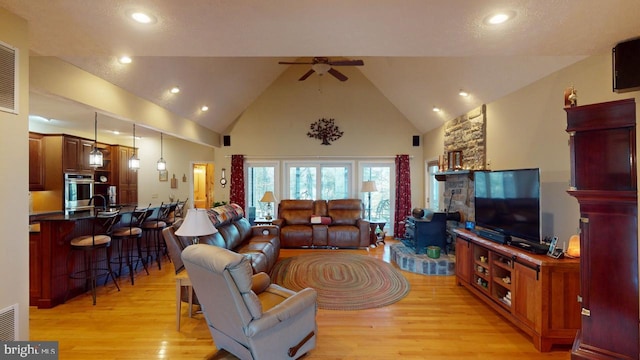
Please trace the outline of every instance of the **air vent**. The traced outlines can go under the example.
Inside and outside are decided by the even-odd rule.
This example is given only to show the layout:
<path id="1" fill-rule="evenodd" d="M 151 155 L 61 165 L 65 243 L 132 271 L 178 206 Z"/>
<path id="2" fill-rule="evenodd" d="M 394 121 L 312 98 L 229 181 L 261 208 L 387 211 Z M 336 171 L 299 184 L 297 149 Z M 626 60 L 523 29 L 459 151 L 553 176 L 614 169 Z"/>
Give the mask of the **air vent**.
<path id="1" fill-rule="evenodd" d="M 4 43 L 0 42 L 0 111 L 4 111 L 10 113 L 17 114 L 17 66 L 18 50 Z"/>
<path id="2" fill-rule="evenodd" d="M 18 334 L 18 303 L 4 309 L 0 310 L 0 341 L 16 341 Z"/>

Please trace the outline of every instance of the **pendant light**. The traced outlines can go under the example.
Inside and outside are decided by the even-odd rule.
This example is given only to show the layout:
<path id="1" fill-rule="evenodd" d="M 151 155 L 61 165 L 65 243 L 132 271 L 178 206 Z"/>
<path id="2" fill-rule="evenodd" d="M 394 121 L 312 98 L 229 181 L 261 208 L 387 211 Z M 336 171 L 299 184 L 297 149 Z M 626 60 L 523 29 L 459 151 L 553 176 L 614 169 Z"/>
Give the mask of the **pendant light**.
<path id="1" fill-rule="evenodd" d="M 89 155 L 89 166 L 95 168 L 102 167 L 103 165 L 103 156 L 102 152 L 98 149 L 97 144 L 97 112 L 95 113 L 94 134 L 94 145 Z"/>
<path id="2" fill-rule="evenodd" d="M 163 133 L 161 133 L 161 156 L 157 163 L 157 170 L 160 171 L 166 170 L 166 162 L 163 158 Z"/>
<path id="3" fill-rule="evenodd" d="M 133 124 L 133 155 L 130 157 L 129 162 L 129 168 L 135 171 L 137 171 L 140 167 L 140 161 L 137 157 L 136 155 L 135 138 L 136 138 L 135 133 L 135 124 Z"/>

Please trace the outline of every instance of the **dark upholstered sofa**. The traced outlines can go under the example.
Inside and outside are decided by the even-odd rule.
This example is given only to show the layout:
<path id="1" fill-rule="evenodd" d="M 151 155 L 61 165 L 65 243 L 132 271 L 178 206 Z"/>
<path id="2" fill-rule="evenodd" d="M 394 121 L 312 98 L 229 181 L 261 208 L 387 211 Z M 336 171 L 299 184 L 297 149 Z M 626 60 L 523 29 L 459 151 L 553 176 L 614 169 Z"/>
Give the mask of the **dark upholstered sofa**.
<path id="1" fill-rule="evenodd" d="M 370 245 L 369 229 L 369 221 L 362 219 L 363 205 L 361 199 L 336 199 L 334 200 L 282 200 L 278 206 L 278 218 L 272 223 L 280 228 L 280 243 L 283 248 L 298 248 L 302 247 L 317 248 L 355 248 L 366 247 Z"/>
<path id="2" fill-rule="evenodd" d="M 206 210 L 210 219 L 218 231 L 216 234 L 199 237 L 199 243 L 209 244 L 228 249 L 249 257 L 254 273 L 264 272 L 268 274 L 275 264 L 279 256 L 280 250 L 279 229 L 275 226 L 251 226 L 249 222 L 244 216 L 244 210 L 237 204 L 229 204 Z M 192 238 L 179 237 L 175 235 L 175 231 L 179 228 L 180 222 L 166 229 L 162 232 L 168 247 L 177 245 L 181 247 L 180 252 L 187 246 L 192 244 Z"/>

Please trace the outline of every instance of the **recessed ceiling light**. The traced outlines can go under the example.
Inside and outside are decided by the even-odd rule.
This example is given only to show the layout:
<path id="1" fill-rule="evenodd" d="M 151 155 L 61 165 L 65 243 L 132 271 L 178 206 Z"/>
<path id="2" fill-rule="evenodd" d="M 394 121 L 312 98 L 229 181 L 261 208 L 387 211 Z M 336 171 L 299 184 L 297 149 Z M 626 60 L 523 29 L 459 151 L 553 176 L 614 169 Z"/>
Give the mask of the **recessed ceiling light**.
<path id="1" fill-rule="evenodd" d="M 500 12 L 492 14 L 485 18 L 485 23 L 491 25 L 496 25 L 504 23 L 509 20 L 513 18 L 515 16 L 515 12 L 513 11 L 503 11 L 505 12 Z"/>
<path id="2" fill-rule="evenodd" d="M 460 90 L 459 93 L 460 96 L 464 97 L 468 97 L 469 95 L 469 93 L 463 90 Z"/>
<path id="3" fill-rule="evenodd" d="M 201 111 L 204 111 L 202 112 L 208 111 L 209 107 L 205 105 L 201 107 Z"/>
<path id="4" fill-rule="evenodd" d="M 138 11 L 134 11 L 130 13 L 130 17 L 135 21 L 142 24 L 149 24 L 154 23 L 156 22 L 156 18 L 146 13 Z"/>
<path id="5" fill-rule="evenodd" d="M 122 64 L 130 64 L 132 61 L 131 57 L 124 55 L 126 56 L 122 56 L 117 60 Z"/>
<path id="6" fill-rule="evenodd" d="M 441 110 L 441 109 L 435 106 L 433 108 L 434 113 L 435 112 L 440 112 Z"/>
<path id="7" fill-rule="evenodd" d="M 114 133 L 112 134 L 119 135 L 120 133 L 120 132 L 116 130 L 111 131 Z"/>
<path id="8" fill-rule="evenodd" d="M 170 91 L 172 94 L 176 94 L 180 92 L 180 88 L 176 86 L 175 86 L 171 88 Z"/>

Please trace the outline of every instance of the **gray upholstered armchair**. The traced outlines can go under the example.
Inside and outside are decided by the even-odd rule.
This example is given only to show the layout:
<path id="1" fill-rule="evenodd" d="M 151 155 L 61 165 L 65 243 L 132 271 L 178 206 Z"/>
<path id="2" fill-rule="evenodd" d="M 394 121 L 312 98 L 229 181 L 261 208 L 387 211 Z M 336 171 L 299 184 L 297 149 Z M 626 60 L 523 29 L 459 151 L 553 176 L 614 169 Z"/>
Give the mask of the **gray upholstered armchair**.
<path id="1" fill-rule="evenodd" d="M 307 288 L 297 293 L 271 283 L 269 276 L 265 273 L 252 274 L 252 268 L 248 258 L 240 254 L 219 247 L 201 244 L 186 247 L 182 253 L 182 258 L 205 316 L 214 341 L 218 349 L 225 349 L 241 359 L 297 359 L 315 347 L 317 332 L 316 315 L 317 309 L 316 302 L 317 294 L 314 289 Z"/>

